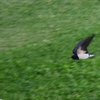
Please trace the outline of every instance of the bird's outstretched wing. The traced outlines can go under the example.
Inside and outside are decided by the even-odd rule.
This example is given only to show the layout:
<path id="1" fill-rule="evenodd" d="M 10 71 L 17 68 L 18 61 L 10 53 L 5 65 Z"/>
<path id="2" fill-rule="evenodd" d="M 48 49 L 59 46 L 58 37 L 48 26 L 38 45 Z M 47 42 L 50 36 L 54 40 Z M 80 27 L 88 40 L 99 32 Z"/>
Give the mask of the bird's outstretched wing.
<path id="1" fill-rule="evenodd" d="M 88 53 L 88 52 L 87 48 L 90 43 L 95 35 L 93 34 L 94 35 L 90 36 L 83 40 L 78 43 L 73 50 L 74 55 L 75 54 L 80 53 Z"/>

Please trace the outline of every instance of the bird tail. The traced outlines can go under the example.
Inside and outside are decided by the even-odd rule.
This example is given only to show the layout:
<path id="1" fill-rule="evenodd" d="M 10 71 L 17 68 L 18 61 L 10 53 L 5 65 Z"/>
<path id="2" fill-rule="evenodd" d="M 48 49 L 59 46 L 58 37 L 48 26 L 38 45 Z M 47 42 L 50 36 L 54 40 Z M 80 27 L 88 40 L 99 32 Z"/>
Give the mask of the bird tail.
<path id="1" fill-rule="evenodd" d="M 89 53 L 89 57 L 93 57 L 94 55 L 95 54 Z"/>

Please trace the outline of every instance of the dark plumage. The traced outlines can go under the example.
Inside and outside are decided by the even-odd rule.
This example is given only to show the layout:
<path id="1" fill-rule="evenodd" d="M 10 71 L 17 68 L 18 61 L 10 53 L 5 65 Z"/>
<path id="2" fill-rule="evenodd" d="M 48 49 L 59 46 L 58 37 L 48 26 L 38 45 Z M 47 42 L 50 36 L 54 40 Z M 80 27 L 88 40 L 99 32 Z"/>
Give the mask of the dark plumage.
<path id="1" fill-rule="evenodd" d="M 81 59 L 86 59 L 86 58 L 94 56 L 93 54 L 89 54 L 87 48 L 95 35 L 94 34 L 90 36 L 85 39 L 82 40 L 74 47 L 73 52 L 74 55 L 71 57 L 74 59 L 78 59 L 76 60 Z"/>

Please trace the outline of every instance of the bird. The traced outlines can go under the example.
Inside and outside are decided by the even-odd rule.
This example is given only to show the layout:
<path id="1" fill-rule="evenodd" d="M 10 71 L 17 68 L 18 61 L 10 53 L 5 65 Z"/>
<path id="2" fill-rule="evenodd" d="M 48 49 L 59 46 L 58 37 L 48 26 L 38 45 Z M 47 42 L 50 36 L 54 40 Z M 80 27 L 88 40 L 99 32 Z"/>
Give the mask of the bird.
<path id="1" fill-rule="evenodd" d="M 86 59 L 94 56 L 94 54 L 90 53 L 89 53 L 87 48 L 94 37 L 95 35 L 93 33 L 92 35 L 82 40 L 74 47 L 73 51 L 73 55 L 70 57 L 74 60 Z"/>

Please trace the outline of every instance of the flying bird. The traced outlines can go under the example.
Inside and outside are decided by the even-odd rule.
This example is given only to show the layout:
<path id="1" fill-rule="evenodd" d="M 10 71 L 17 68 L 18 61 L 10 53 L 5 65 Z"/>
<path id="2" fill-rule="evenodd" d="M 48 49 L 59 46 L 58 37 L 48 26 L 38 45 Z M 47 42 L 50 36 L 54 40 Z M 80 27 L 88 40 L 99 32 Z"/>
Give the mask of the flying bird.
<path id="1" fill-rule="evenodd" d="M 71 58 L 75 60 L 84 59 L 86 59 L 90 57 L 93 57 L 94 55 L 88 52 L 87 48 L 94 37 L 95 35 L 94 34 L 90 36 L 85 39 L 82 40 L 75 46 L 73 50 L 73 54 L 74 54 Z"/>

